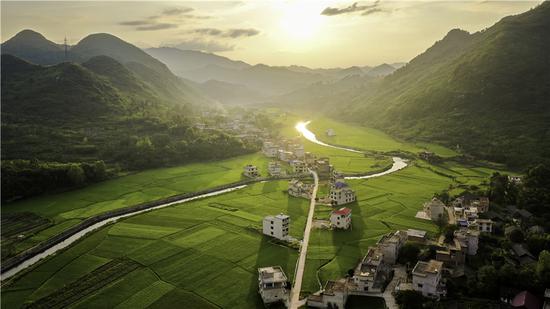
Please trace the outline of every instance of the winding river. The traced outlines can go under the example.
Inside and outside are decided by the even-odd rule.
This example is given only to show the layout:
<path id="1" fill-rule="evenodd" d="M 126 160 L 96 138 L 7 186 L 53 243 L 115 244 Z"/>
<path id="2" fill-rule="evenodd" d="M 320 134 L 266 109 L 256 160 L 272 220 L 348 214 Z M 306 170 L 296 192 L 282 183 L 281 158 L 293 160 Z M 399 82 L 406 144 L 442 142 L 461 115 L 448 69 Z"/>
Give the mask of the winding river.
<path id="1" fill-rule="evenodd" d="M 64 240 L 33 256 L 23 261 L 16 266 L 5 271 L 0 275 L 2 281 L 11 277 L 23 270 L 33 265 L 43 259 L 69 246 L 89 233 L 101 227 L 114 222 L 120 219 L 146 212 L 178 204 L 231 192 L 245 187 L 248 185 L 239 185 L 234 187 L 223 189 L 216 191 L 159 205 L 147 209 L 137 210 L 133 212 L 109 218 L 94 224 L 70 236 Z M 324 146 L 343 150 L 356 153 L 362 153 L 362 151 L 331 145 L 318 140 L 313 132 L 306 128 L 309 122 L 299 122 L 295 127 L 306 139 L 314 143 Z M 354 176 L 344 177 L 347 179 L 364 179 L 378 177 L 392 173 L 401 169 L 407 166 L 406 161 L 398 157 L 393 157 L 393 164 L 391 168 L 379 173 L 361 176 Z"/>
<path id="2" fill-rule="evenodd" d="M 327 147 L 333 148 L 355 153 L 364 153 L 361 151 L 349 148 L 332 145 L 323 142 L 317 139 L 316 135 L 307 128 L 307 125 L 311 123 L 311 120 L 306 122 L 299 122 L 295 127 L 302 135 L 305 138 L 311 142 Z M 348 176 L 344 179 L 365 179 L 378 177 L 386 175 L 395 172 L 404 168 L 408 165 L 406 161 L 399 157 L 392 157 L 393 161 L 393 165 L 388 169 L 384 171 L 377 173 L 367 175 L 357 176 Z"/>

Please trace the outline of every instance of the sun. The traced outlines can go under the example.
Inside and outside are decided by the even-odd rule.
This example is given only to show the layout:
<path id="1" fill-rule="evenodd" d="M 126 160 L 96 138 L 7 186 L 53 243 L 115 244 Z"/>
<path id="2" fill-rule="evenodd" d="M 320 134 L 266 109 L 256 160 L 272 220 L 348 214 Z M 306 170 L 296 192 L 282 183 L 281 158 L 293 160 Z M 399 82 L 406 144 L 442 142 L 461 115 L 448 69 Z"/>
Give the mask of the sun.
<path id="1" fill-rule="evenodd" d="M 280 27 L 288 38 L 291 38 L 296 40 L 305 41 L 313 39 L 321 30 L 324 20 L 320 13 L 319 3 L 315 1 L 289 1 L 284 4 L 283 9 L 283 13 L 280 20 Z"/>

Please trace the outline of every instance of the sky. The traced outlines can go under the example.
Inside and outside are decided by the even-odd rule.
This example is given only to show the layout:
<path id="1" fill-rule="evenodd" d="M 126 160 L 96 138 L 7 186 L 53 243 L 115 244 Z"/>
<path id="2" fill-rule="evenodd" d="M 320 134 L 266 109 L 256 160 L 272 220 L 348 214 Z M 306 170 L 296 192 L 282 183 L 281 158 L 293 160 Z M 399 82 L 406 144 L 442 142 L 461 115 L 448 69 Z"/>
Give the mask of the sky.
<path id="1" fill-rule="evenodd" d="M 165 46 L 206 51 L 253 64 L 262 63 L 270 65 L 302 65 L 312 67 L 348 67 L 408 61 L 444 37 L 449 30 L 457 27 L 474 33 L 492 25 L 505 16 L 521 13 L 537 5 L 540 1 L 353 1 L 325 1 L 307 0 L 267 1 L 162 1 L 117 2 L 105 1 L 1 1 L 1 40 L 5 41 L 23 29 L 35 30 L 54 42 L 62 43 L 65 37 L 72 46 L 88 34 L 103 32 L 110 33 L 142 48 Z"/>

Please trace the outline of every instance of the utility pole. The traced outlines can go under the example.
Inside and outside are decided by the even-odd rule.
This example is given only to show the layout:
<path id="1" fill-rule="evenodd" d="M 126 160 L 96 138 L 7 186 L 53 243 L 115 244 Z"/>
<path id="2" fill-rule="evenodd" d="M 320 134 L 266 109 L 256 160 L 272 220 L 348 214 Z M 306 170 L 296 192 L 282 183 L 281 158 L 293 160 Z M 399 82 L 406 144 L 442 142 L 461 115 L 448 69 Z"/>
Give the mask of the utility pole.
<path id="1" fill-rule="evenodd" d="M 67 61 L 67 54 L 68 50 L 67 39 L 65 35 L 64 42 L 64 53 L 65 61 Z"/>

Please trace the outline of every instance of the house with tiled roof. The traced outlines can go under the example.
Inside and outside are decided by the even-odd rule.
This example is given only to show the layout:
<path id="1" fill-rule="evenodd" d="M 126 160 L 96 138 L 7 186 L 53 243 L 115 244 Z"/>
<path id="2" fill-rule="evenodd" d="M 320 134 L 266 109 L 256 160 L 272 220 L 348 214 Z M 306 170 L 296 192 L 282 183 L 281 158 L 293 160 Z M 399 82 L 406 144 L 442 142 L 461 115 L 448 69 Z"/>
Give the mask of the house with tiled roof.
<path id="1" fill-rule="evenodd" d="M 331 214 L 330 218 L 331 226 L 335 228 L 344 229 L 348 229 L 351 225 L 351 213 L 352 213 L 351 209 L 346 207 L 345 207 L 340 208 L 340 209 L 332 211 Z"/>

